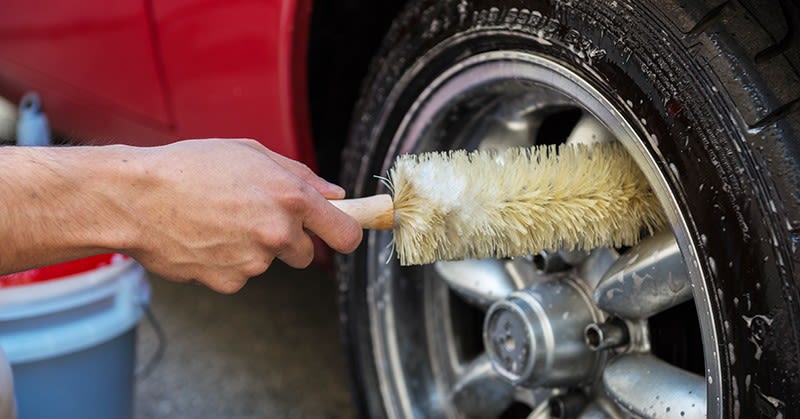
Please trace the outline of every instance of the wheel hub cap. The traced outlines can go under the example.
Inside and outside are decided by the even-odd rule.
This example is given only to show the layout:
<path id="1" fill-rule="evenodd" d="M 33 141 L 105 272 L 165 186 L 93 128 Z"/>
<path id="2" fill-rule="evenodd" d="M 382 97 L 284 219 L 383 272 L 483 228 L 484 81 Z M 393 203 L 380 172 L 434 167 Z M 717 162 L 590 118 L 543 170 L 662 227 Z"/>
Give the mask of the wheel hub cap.
<path id="1" fill-rule="evenodd" d="M 590 350 L 585 344 L 583 331 L 586 326 L 599 320 L 600 314 L 594 307 L 586 292 L 577 280 L 565 275 L 540 282 L 524 290 L 515 292 L 491 306 L 484 321 L 483 339 L 494 368 L 502 376 L 516 385 L 535 386 L 565 386 L 578 385 L 590 381 L 595 377 L 602 354 Z"/>

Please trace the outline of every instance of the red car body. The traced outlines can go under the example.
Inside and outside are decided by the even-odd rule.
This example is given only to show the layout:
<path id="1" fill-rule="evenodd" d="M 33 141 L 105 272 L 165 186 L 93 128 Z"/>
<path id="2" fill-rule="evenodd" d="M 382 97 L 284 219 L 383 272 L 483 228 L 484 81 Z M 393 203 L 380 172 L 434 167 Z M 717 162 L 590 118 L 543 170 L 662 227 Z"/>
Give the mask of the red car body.
<path id="1" fill-rule="evenodd" d="M 139 145 L 158 145 L 185 138 L 230 137 L 255 138 L 279 153 L 315 165 L 310 135 L 306 86 L 308 29 L 311 12 L 310 0 L 193 1 L 179 0 L 138 0 L 49 2 L 45 4 L 21 0 L 6 0 L 0 8 L 0 94 L 16 102 L 29 89 L 39 92 L 51 125 L 64 136 L 94 143 L 123 143 Z"/>

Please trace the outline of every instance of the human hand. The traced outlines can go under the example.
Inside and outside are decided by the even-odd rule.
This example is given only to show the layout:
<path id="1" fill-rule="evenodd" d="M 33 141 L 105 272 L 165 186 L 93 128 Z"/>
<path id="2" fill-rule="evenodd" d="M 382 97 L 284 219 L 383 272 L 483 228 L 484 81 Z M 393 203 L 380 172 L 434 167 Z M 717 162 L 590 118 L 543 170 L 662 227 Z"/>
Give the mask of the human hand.
<path id="1" fill-rule="evenodd" d="M 191 140 L 160 147 L 137 149 L 125 165 L 132 163 L 141 166 L 144 175 L 124 189 L 128 197 L 122 199 L 121 208 L 133 222 L 130 231 L 130 239 L 122 251 L 134 257 L 149 270 L 166 278 L 179 281 L 197 281 L 218 292 L 229 293 L 238 291 L 248 279 L 265 271 L 276 257 L 296 269 L 308 266 L 314 257 L 311 234 L 315 234 L 338 252 L 351 252 L 361 243 L 362 231 L 357 222 L 325 200 L 344 198 L 344 190 L 323 180 L 302 164 L 277 154 L 252 140 Z"/>

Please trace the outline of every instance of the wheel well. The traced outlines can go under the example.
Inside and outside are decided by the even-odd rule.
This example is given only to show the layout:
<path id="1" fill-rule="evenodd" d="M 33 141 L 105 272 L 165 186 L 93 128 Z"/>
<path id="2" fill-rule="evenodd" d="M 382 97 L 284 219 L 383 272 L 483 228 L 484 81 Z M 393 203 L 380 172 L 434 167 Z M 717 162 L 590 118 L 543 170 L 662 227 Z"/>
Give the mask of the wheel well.
<path id="1" fill-rule="evenodd" d="M 347 136 L 354 106 L 358 98 L 362 82 L 370 64 L 394 18 L 407 0 L 387 0 L 378 2 L 370 0 L 341 0 L 337 1 L 315 1 L 313 5 L 309 42 L 308 79 L 309 104 L 313 138 L 320 174 L 327 179 L 338 179 L 341 162 L 341 152 Z"/>

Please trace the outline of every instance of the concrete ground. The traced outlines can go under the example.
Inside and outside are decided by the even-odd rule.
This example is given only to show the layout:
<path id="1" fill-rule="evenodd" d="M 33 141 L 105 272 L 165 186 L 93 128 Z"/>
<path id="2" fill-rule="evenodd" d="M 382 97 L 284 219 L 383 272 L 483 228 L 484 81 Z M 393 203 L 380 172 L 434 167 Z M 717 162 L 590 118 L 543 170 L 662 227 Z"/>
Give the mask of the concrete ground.
<path id="1" fill-rule="evenodd" d="M 166 334 L 167 344 L 163 357 L 148 376 L 137 380 L 135 410 L 137 419 L 180 418 L 204 419 L 219 418 L 244 419 L 269 418 L 350 418 L 353 414 L 338 332 L 335 287 L 332 276 L 313 269 L 299 271 L 277 264 L 261 277 L 252 279 L 240 293 L 230 296 L 219 295 L 199 286 L 172 283 L 161 279 L 152 279 L 153 293 L 152 310 Z M 144 320 L 139 327 L 138 363 L 141 368 L 157 349 L 157 338 L 152 326 Z"/>

